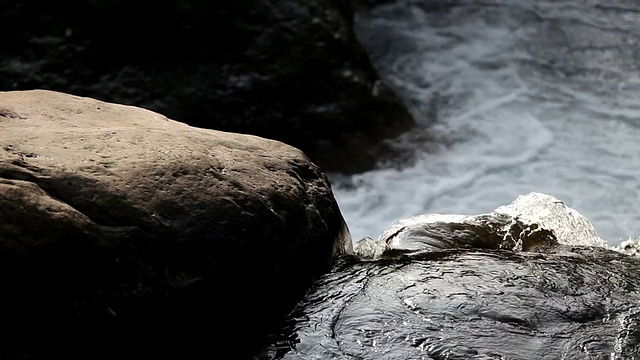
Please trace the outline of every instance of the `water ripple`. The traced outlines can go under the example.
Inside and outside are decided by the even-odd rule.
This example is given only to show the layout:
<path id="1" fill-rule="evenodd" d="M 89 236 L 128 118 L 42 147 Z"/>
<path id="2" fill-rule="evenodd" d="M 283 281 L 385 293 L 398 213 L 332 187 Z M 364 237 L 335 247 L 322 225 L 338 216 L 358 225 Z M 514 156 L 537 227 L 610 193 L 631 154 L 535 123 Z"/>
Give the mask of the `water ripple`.
<path id="1" fill-rule="evenodd" d="M 597 248 L 581 248 L 571 252 L 545 253 L 519 253 L 497 250 L 451 250 L 413 257 L 410 261 L 392 260 L 369 262 L 346 261 L 351 264 L 335 270 L 323 278 L 324 284 L 330 284 L 333 277 L 351 278 L 347 283 L 360 283 L 360 289 L 348 298 L 338 296 L 344 291 L 325 285 L 314 288 L 309 295 L 312 301 L 300 303 L 300 310 L 307 315 L 297 320 L 296 341 L 276 355 L 272 346 L 262 358 L 285 359 L 524 359 L 630 359 L 640 356 L 637 333 L 640 325 L 639 292 L 640 281 L 636 275 L 640 268 L 640 259 Z M 330 306 L 313 300 L 321 297 Z"/>

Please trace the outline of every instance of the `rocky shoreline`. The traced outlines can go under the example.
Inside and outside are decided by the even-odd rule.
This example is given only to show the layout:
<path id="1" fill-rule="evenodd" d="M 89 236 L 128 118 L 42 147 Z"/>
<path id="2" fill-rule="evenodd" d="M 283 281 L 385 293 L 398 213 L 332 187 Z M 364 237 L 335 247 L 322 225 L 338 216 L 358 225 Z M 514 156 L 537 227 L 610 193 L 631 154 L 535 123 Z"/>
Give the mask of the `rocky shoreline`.
<path id="1" fill-rule="evenodd" d="M 218 358 L 295 359 L 365 358 L 434 359 L 640 358 L 640 263 L 637 239 L 609 249 L 586 218 L 551 196 L 532 193 L 490 213 L 475 216 L 430 214 L 399 220 L 376 239 L 365 238 L 354 245 L 324 171 L 352 173 L 371 169 L 394 152 L 383 142 L 412 128 L 414 121 L 400 99 L 385 86 L 353 32 L 353 8 L 373 6 L 385 0 L 247 0 L 224 2 L 170 0 L 159 4 L 142 1 L 38 1 L 7 1 L 0 5 L 0 22 L 6 38 L 0 58 L 0 296 L 0 359 Z M 437 1 L 422 5 L 427 10 L 456 3 Z"/>
<path id="2" fill-rule="evenodd" d="M 223 352 L 239 359 L 322 359 L 348 356 L 366 358 L 474 357 L 527 359 L 564 354 L 570 357 L 639 357 L 637 340 L 640 263 L 630 243 L 614 251 L 606 246 L 587 219 L 550 195 L 531 193 L 489 214 L 474 216 L 427 214 L 397 221 L 376 240 L 363 238 L 354 247 L 326 176 L 299 150 L 274 140 L 191 127 L 147 110 L 50 91 L 0 92 L 0 275 L 4 293 L 0 301 L 0 357 L 4 359 L 106 359 L 149 356 L 216 357 Z"/>

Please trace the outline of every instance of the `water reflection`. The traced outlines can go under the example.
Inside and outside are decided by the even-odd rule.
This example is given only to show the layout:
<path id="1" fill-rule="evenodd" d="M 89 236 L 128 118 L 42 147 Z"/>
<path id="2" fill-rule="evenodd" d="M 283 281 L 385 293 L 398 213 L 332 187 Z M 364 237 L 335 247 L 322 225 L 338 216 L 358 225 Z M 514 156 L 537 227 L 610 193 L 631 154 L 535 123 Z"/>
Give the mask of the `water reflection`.
<path id="1" fill-rule="evenodd" d="M 640 296 L 638 292 L 640 264 L 638 259 L 602 248 L 562 247 L 552 253 L 534 253 L 499 250 L 450 250 L 421 253 L 369 262 L 346 259 L 311 291 L 291 320 L 287 341 L 275 344 L 259 358 L 303 359 L 503 359 L 627 359 L 640 356 Z"/>

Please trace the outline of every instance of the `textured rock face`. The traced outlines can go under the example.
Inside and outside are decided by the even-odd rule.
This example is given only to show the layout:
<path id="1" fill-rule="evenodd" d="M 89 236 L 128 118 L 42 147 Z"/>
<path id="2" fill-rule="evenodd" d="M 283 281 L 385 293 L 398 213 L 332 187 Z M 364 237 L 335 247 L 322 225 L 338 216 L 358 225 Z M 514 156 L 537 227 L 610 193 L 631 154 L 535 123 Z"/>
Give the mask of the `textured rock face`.
<path id="1" fill-rule="evenodd" d="M 48 91 L 0 92 L 0 278 L 3 289 L 0 311 L 0 357 L 107 358 L 120 356 L 130 346 L 130 354 L 214 354 L 222 347 L 237 347 L 239 357 L 256 343 L 256 338 L 290 309 L 315 276 L 327 270 L 334 255 L 350 251 L 351 241 L 325 176 L 301 152 L 281 143 L 256 137 L 194 128 L 168 119 L 151 111 Z"/>
<path id="2" fill-rule="evenodd" d="M 123 1 L 91 0 L 52 2 L 36 0 L 27 2 L 9 1 L 0 5 L 0 25 L 6 35 L 0 60 L 0 90 L 50 89 L 115 102 L 139 106 L 156 111 L 176 120 L 201 127 L 252 134 L 282 141 L 301 149 L 325 170 L 353 172 L 371 168 L 385 150 L 380 140 L 398 135 L 413 124 L 411 117 L 393 93 L 382 84 L 366 53 L 356 40 L 351 26 L 353 13 L 347 0 L 246 0 L 232 1 L 172 0 L 159 3 L 139 0 Z"/>

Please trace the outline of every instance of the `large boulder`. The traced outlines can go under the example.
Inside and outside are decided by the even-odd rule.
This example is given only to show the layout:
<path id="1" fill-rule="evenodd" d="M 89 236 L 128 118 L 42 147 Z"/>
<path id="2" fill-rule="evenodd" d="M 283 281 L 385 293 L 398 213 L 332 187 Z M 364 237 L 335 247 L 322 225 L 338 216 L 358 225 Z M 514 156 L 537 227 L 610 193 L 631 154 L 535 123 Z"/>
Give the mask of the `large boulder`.
<path id="1" fill-rule="evenodd" d="M 318 281 L 291 315 L 277 337 L 258 359 L 311 360 L 348 358 L 369 359 L 632 359 L 640 358 L 640 276 L 640 258 L 611 250 L 601 240 L 588 220 L 553 196 L 532 192 L 491 213 L 475 216 L 430 214 L 399 221 L 382 234 L 378 240 L 365 239 L 357 243 L 355 250 L 361 257 L 347 257 Z"/>
<path id="2" fill-rule="evenodd" d="M 369 169 L 388 150 L 381 140 L 398 135 L 412 126 L 413 120 L 401 102 L 380 80 L 365 51 L 356 39 L 352 27 L 353 12 L 348 0 L 239 0 L 231 1 L 173 0 L 158 2 L 139 0 L 115 1 L 93 0 L 66 0 L 55 2 L 37 0 L 4 2 L 0 7 L 0 25 L 3 35 L 3 50 L 0 56 L 0 90 L 22 90 L 42 88 L 147 108 L 179 121 L 205 128 L 253 134 L 282 141 L 301 149 L 325 170 L 353 172 Z"/>
<path id="3" fill-rule="evenodd" d="M 49 91 L 0 92 L 0 327 L 0 358 L 113 358 L 209 355 L 233 350 L 235 359 L 247 356 L 260 344 L 260 337 L 291 309 L 317 276 L 329 269 L 335 256 L 350 252 L 351 241 L 326 177 L 300 151 L 282 143 L 256 137 L 190 127 L 147 110 Z"/>

